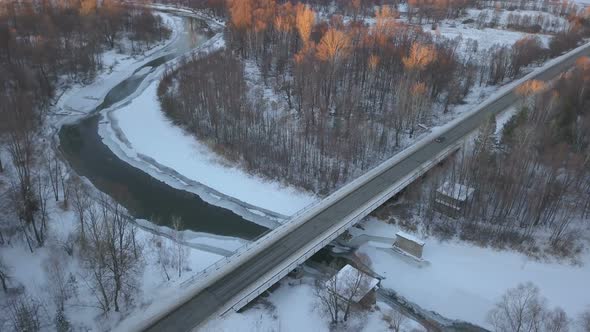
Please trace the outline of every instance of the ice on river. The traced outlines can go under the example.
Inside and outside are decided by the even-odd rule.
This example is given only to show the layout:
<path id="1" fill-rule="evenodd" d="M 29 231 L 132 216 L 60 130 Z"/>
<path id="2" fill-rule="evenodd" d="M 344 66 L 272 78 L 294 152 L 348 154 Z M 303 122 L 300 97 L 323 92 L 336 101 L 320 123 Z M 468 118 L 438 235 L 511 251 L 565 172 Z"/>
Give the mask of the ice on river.
<path id="1" fill-rule="evenodd" d="M 105 143 L 110 146 L 114 144 L 124 152 L 126 156 L 140 162 L 146 159 L 141 157 L 147 156 L 166 168 L 172 169 L 187 178 L 198 182 L 223 194 L 252 205 L 285 215 L 291 215 L 314 202 L 317 198 L 313 194 L 305 193 L 273 181 L 267 181 L 257 176 L 250 175 L 240 168 L 226 164 L 207 146 L 172 123 L 162 112 L 157 97 L 157 90 L 158 80 L 154 80 L 147 86 L 143 92 L 129 103 L 112 112 L 110 118 L 110 127 L 116 126 L 119 136 L 112 130 L 101 131 L 101 136 L 105 136 L 105 132 L 110 134 Z"/>

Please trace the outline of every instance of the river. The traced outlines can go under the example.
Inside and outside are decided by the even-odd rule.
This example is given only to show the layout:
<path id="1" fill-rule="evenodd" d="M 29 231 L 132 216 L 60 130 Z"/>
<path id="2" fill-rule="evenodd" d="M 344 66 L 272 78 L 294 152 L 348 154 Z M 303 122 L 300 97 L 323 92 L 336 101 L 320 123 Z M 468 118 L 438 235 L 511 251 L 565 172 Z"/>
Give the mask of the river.
<path id="1" fill-rule="evenodd" d="M 204 21 L 183 15 L 183 30 L 174 42 L 162 50 L 160 56 L 136 70 L 134 74 L 125 79 L 108 92 L 103 102 L 87 116 L 75 123 L 63 126 L 59 132 L 60 150 L 76 173 L 89 179 L 96 188 L 109 195 L 126 208 L 133 217 L 147 220 L 160 225 L 169 225 L 172 216 L 182 217 L 185 229 L 193 231 L 240 238 L 250 240 L 255 239 L 268 229 L 247 220 L 227 209 L 209 204 L 193 193 L 176 189 L 119 159 L 103 142 L 98 133 L 98 125 L 103 116 L 102 111 L 144 88 L 140 85 L 146 77 L 157 68 L 180 56 L 191 49 L 196 48 L 212 36 Z"/>

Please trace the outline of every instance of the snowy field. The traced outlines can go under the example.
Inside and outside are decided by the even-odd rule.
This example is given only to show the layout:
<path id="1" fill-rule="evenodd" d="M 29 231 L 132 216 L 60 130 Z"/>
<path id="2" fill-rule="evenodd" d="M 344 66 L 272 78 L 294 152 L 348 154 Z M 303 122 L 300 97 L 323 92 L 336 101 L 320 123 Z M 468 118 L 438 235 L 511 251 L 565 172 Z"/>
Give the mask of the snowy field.
<path id="1" fill-rule="evenodd" d="M 432 30 L 429 25 L 424 27 L 424 31 L 427 31 L 435 35 L 441 35 L 449 39 L 462 38 L 461 45 L 463 53 L 467 42 L 470 39 L 477 41 L 479 50 L 486 50 L 497 44 L 504 46 L 510 46 L 520 39 L 526 36 L 538 36 L 546 48 L 548 45 L 550 36 L 546 35 L 538 34 L 533 35 L 516 31 L 489 28 L 477 29 L 466 25 L 450 23 L 449 21 L 444 21 L 437 30 Z M 489 37 L 493 35 L 493 39 Z"/>
<path id="2" fill-rule="evenodd" d="M 481 10 L 469 9 L 466 16 L 462 17 L 457 20 L 444 20 L 433 30 L 431 24 L 423 24 L 422 29 L 436 36 L 442 36 L 451 39 L 461 38 L 460 51 L 466 53 L 467 42 L 471 39 L 477 42 L 477 48 L 479 52 L 489 49 L 494 45 L 509 46 L 513 45 L 518 40 L 528 36 L 537 36 L 546 48 L 549 44 L 550 35 L 540 33 L 534 34 L 509 30 L 505 28 L 508 15 L 512 14 L 519 15 L 528 15 L 535 16 L 540 13 L 558 20 L 564 25 L 568 24 L 566 20 L 552 15 L 535 11 L 512 11 L 502 10 L 497 28 L 484 28 L 478 29 L 474 23 L 461 23 L 464 21 L 470 19 L 476 20 Z M 494 10 L 485 10 L 490 13 L 490 18 Z"/>
<path id="3" fill-rule="evenodd" d="M 590 288 L 586 285 L 590 279 L 590 254 L 587 250 L 581 260 L 582 266 L 574 266 L 565 264 L 536 262 L 521 254 L 510 251 L 502 251 L 489 248 L 480 248 L 461 241 L 440 242 L 433 238 L 426 239 L 423 256 L 428 263 L 421 266 L 414 261 L 403 258 L 389 249 L 398 227 L 371 218 L 363 223 L 364 231 L 354 228 L 350 231 L 355 235 L 367 234 L 371 236 L 392 238 L 390 244 L 371 240 L 360 247 L 359 251 L 370 256 L 374 271 L 386 277 L 382 282 L 383 287 L 392 289 L 427 310 L 433 310 L 448 318 L 460 319 L 490 328 L 486 320 L 486 316 L 507 289 L 515 287 L 520 283 L 531 281 L 540 288 L 542 295 L 546 297 L 550 307 L 559 306 L 565 310 L 570 317 L 576 317 L 590 305 Z"/>

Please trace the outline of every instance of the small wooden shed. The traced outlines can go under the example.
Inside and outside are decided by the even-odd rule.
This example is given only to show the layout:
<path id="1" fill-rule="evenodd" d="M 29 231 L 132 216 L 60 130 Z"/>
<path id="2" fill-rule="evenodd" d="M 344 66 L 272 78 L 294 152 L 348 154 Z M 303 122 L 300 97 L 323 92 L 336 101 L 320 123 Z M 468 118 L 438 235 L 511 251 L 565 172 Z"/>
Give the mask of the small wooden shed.
<path id="1" fill-rule="evenodd" d="M 359 304 L 367 304 L 372 305 L 375 301 L 375 290 L 378 288 L 380 280 L 369 275 L 348 264 L 335 274 L 330 280 L 326 282 L 327 288 L 333 287 L 338 295 L 346 299 L 350 294 L 351 288 L 358 287 L 355 291 L 352 301 Z M 360 281 L 360 284 L 356 284 Z"/>
<path id="2" fill-rule="evenodd" d="M 466 206 L 468 201 L 474 196 L 475 189 L 458 183 L 447 182 L 437 189 L 435 197 L 435 209 L 439 212 L 453 218 L 459 217 Z"/>

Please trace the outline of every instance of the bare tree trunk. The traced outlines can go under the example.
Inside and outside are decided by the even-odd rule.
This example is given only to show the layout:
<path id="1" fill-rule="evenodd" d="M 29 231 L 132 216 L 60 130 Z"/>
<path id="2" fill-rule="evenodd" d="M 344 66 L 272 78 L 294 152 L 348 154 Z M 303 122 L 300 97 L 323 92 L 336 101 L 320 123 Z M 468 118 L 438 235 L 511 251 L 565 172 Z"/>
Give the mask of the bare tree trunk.
<path id="1" fill-rule="evenodd" d="M 8 272 L 8 268 L 4 263 L 0 256 L 0 282 L 2 285 L 3 290 L 5 293 L 8 291 L 7 282 L 8 277 L 9 279 Z"/>

